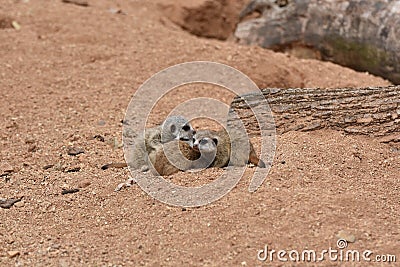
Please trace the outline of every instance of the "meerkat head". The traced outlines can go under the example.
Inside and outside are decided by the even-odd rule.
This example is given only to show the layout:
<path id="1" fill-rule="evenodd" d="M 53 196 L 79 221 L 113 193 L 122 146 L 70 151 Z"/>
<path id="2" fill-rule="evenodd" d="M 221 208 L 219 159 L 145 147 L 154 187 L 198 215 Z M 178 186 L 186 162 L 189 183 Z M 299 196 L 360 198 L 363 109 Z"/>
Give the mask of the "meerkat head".
<path id="1" fill-rule="evenodd" d="M 195 135 L 193 139 L 193 150 L 199 151 L 201 155 L 199 159 L 197 160 L 196 165 L 197 163 L 197 168 L 206 168 L 211 165 L 214 161 L 216 157 L 217 153 L 218 138 L 217 137 L 212 135 L 211 132 L 207 131 L 200 131 L 195 134 Z"/>
<path id="2" fill-rule="evenodd" d="M 193 136 L 196 132 L 191 125 L 188 120 L 181 116 L 171 116 L 166 119 L 162 125 L 161 142 L 164 143 L 174 140 L 180 140 L 184 141 L 188 143 L 192 146 Z"/>
<path id="3" fill-rule="evenodd" d="M 218 136 L 214 135 L 211 131 L 205 130 L 201 130 L 197 132 L 196 132 L 193 137 L 193 148 L 201 152 L 208 153 L 216 151 L 219 140 L 218 141 Z"/>
<path id="4" fill-rule="evenodd" d="M 205 137 L 198 140 L 194 139 L 193 148 L 194 149 L 201 152 L 201 154 L 206 153 L 214 153 L 217 149 L 218 139 L 216 138 L 209 138 Z"/>

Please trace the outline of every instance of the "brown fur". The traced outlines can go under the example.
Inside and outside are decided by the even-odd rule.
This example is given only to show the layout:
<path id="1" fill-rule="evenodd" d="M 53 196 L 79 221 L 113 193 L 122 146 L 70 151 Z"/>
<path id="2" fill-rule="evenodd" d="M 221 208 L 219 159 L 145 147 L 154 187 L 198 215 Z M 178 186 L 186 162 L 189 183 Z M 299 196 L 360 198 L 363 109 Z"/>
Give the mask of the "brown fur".
<path id="1" fill-rule="evenodd" d="M 231 154 L 231 140 L 228 133 L 227 133 L 225 129 L 219 131 L 205 130 L 199 130 L 195 135 L 196 140 L 206 137 L 212 139 L 217 139 L 218 141 L 217 146 L 217 150 L 215 159 L 209 167 L 225 167 L 229 165 Z M 250 151 L 248 156 L 243 158 L 248 159 L 248 162 L 243 162 L 243 165 L 247 163 L 251 163 L 258 166 L 258 167 L 265 168 L 265 163 L 260 159 L 258 157 L 251 142 L 249 142 L 249 147 Z M 235 157 L 240 158 L 245 155 L 232 155 Z"/>
<path id="2" fill-rule="evenodd" d="M 192 168 L 192 161 L 199 159 L 201 155 L 199 151 L 194 150 L 188 143 L 181 141 L 175 140 L 161 145 L 157 146 L 153 152 L 149 154 L 149 159 L 153 166 L 152 172 L 156 175 L 166 176 L 171 175 L 181 170 L 175 166 L 170 162 L 168 158 L 170 158 L 172 162 L 176 162 L 180 158 L 181 154 L 190 161 L 188 162 L 179 162 L 182 171 L 188 170 Z M 164 150 L 170 152 L 167 159 Z M 179 144 L 180 151 L 176 149 Z"/>
<path id="3" fill-rule="evenodd" d="M 177 138 L 186 138 L 187 142 L 192 142 L 192 138 L 194 131 L 192 127 L 188 121 L 181 116 L 173 116 L 167 118 L 162 125 L 151 128 L 145 129 L 145 138 L 139 136 L 135 141 L 134 148 L 132 153 L 133 155 L 128 161 L 129 166 L 134 169 L 139 169 L 143 167 L 148 165 L 148 156 L 155 151 L 157 147 L 163 143 L 169 142 Z M 103 171 L 109 168 L 122 168 L 127 167 L 127 163 L 111 163 L 102 166 Z"/>

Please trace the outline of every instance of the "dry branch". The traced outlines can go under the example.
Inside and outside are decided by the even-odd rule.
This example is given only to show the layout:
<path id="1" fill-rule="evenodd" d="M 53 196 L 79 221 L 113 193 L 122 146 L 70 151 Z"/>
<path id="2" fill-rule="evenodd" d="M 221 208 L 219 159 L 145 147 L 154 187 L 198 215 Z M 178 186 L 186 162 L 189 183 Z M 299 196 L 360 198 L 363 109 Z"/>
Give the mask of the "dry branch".
<path id="1" fill-rule="evenodd" d="M 290 131 L 308 131 L 327 128 L 346 131 L 345 132 L 351 134 L 360 134 L 381 137 L 383 142 L 400 141 L 400 86 L 392 86 L 388 87 L 349 88 L 331 89 L 313 89 L 309 88 L 301 89 L 263 89 L 262 93 L 267 100 L 275 120 L 277 133 L 284 133 Z M 231 107 L 239 116 L 250 133 L 258 132 L 259 128 L 255 116 L 250 108 L 255 109 L 259 105 L 265 105 L 265 102 L 254 100 L 255 93 L 246 95 L 238 96 L 231 102 Z M 259 125 L 264 129 L 272 128 L 270 125 Z M 244 100 L 250 100 L 250 107 Z"/>

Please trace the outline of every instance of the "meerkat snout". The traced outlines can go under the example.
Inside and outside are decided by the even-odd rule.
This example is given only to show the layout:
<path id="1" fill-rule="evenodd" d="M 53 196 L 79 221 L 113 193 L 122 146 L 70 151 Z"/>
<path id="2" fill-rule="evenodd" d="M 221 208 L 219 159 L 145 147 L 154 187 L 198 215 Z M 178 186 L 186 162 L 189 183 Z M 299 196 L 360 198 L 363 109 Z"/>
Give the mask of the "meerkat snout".
<path id="1" fill-rule="evenodd" d="M 161 127 L 162 128 L 161 135 L 161 143 L 165 143 L 174 140 L 179 140 L 187 142 L 191 144 L 193 136 L 195 132 L 195 131 L 189 122 L 184 117 L 180 116 L 172 116 L 167 118 L 164 122 Z"/>
<path id="2" fill-rule="evenodd" d="M 201 154 L 206 153 L 214 153 L 217 151 L 217 147 L 218 141 L 216 138 L 212 139 L 213 138 L 203 138 L 199 140 L 194 139 L 193 149 L 194 149 L 201 152 Z"/>
<path id="3" fill-rule="evenodd" d="M 194 128 L 189 124 L 187 124 L 183 126 L 177 135 L 177 139 L 183 141 L 188 142 L 192 147 L 193 145 L 193 136 L 194 136 L 196 132 Z"/>

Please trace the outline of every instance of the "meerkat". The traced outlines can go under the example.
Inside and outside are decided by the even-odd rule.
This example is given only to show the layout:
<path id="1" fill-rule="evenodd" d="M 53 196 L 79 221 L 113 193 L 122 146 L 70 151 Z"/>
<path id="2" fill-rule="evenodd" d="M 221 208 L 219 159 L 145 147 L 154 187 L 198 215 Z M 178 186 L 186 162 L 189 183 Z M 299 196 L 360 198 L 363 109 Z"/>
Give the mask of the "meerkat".
<path id="1" fill-rule="evenodd" d="M 215 158 L 209 167 L 224 167 L 228 165 L 230 157 L 231 145 L 229 136 L 226 132 L 222 130 L 217 132 L 210 130 L 201 130 L 196 132 L 194 136 L 194 147 L 199 146 L 202 140 L 210 140 L 214 143 L 216 151 Z"/>
<path id="2" fill-rule="evenodd" d="M 196 147 L 200 142 L 206 138 L 213 141 L 217 149 L 216 153 L 215 158 L 210 167 L 225 167 L 230 164 L 231 154 L 231 140 L 228 134 L 224 128 L 223 130 L 218 131 L 204 130 L 200 130 L 195 133 L 194 138 L 194 147 Z M 251 142 L 249 142 L 249 153 L 248 157 L 243 157 L 243 155 L 235 155 L 235 153 L 232 156 L 238 158 L 244 158 L 248 159 L 247 163 L 251 163 L 259 167 L 264 168 L 266 167 L 265 163 L 260 159 L 258 157 Z M 240 151 L 236 152 L 236 153 L 240 153 Z"/>
<path id="3" fill-rule="evenodd" d="M 186 142 L 175 140 L 156 147 L 155 151 L 149 154 L 149 160 L 153 166 L 152 172 L 156 175 L 166 176 L 174 174 L 180 171 L 185 171 L 195 169 L 207 168 L 212 164 L 216 155 L 217 147 L 215 142 L 208 137 L 204 137 L 197 141 L 196 145 L 192 146 Z M 166 155 L 168 152 L 168 158 Z"/>
<path id="4" fill-rule="evenodd" d="M 195 133 L 195 131 L 191 125 L 188 120 L 181 116 L 171 116 L 166 119 L 161 125 L 151 128 L 146 129 L 144 137 L 138 137 L 135 142 L 132 159 L 129 162 L 129 166 L 134 169 L 139 169 L 144 166 L 148 165 L 148 155 L 154 151 L 160 144 L 164 144 L 173 140 L 180 140 L 187 143 L 191 146 L 193 141 L 193 136 Z M 107 164 L 101 167 L 104 170 L 110 168 L 122 168 L 127 167 L 127 163 L 110 163 L 112 164 Z"/>

